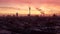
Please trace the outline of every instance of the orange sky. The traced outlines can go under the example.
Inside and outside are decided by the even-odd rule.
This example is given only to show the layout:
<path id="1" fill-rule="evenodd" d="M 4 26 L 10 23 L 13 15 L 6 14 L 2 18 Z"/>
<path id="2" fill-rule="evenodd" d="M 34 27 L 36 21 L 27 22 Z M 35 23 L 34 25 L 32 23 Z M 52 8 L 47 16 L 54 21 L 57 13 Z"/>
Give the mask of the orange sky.
<path id="1" fill-rule="evenodd" d="M 0 0 L 0 14 L 4 14 L 5 15 L 10 14 L 14 14 L 18 11 L 19 14 L 28 14 L 29 12 L 28 13 L 29 9 L 28 7 L 30 6 L 31 8 L 31 14 L 36 14 L 37 15 L 41 14 L 40 11 L 37 10 L 36 8 L 37 8 L 41 9 L 44 13 L 49 15 L 54 14 L 54 13 L 59 15 L 60 13 L 60 0 Z"/>

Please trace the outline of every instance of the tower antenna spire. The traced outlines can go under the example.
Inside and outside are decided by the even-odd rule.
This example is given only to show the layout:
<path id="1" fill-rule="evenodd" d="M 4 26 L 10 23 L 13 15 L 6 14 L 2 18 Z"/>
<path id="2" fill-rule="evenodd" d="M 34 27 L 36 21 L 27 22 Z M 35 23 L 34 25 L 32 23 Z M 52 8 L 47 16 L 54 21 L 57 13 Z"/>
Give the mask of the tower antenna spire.
<path id="1" fill-rule="evenodd" d="M 29 5 L 28 9 L 29 7 L 29 12 L 28 16 L 32 15 L 31 14 L 31 0 L 29 2 L 28 0 Z"/>

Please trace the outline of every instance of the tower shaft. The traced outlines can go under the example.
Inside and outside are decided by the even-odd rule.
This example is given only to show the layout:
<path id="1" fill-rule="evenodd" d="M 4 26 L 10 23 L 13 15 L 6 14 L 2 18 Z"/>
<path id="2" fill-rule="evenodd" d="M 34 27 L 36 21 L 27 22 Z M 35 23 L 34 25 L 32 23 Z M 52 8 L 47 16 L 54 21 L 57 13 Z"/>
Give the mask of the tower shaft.
<path id="1" fill-rule="evenodd" d="M 31 7 L 29 7 L 29 12 L 28 16 L 30 16 L 31 12 Z"/>

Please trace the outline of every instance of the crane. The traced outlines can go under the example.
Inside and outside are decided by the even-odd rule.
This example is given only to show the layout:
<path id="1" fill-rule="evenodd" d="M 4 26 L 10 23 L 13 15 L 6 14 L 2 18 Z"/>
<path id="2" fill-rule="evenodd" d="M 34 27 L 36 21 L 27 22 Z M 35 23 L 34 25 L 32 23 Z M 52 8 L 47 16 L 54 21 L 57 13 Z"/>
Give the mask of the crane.
<path id="1" fill-rule="evenodd" d="M 45 13 L 44 12 L 42 9 L 36 8 L 39 12 L 40 10 L 40 12 L 43 17 Z"/>

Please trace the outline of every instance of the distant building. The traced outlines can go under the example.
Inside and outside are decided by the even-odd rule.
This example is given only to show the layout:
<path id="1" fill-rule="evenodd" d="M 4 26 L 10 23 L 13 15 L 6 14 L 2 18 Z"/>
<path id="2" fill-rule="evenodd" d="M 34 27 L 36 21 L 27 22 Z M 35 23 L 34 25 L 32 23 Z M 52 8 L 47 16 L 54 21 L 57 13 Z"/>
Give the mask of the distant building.
<path id="1" fill-rule="evenodd" d="M 30 14 L 27 15 L 30 16 Z"/>
<path id="2" fill-rule="evenodd" d="M 58 15 L 54 14 L 53 13 L 53 17 L 56 17 Z"/>
<path id="3" fill-rule="evenodd" d="M 18 13 L 16 13 L 16 16 L 18 16 Z"/>

